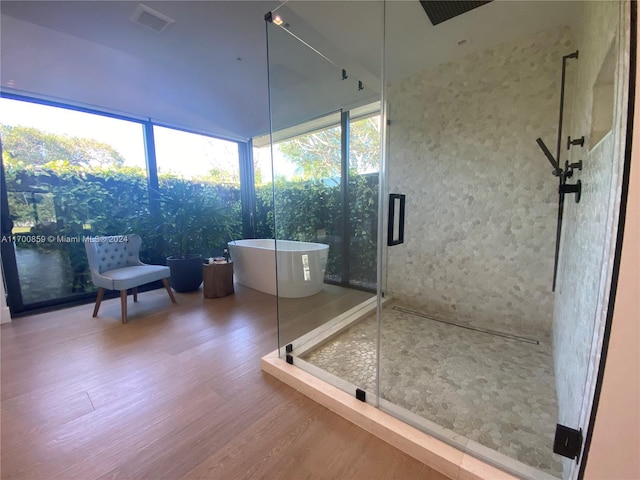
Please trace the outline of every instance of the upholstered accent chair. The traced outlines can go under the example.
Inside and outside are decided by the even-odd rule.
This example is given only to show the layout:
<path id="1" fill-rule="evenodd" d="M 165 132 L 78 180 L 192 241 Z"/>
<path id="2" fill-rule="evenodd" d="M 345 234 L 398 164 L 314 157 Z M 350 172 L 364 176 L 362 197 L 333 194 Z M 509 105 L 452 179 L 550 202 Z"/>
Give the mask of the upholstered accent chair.
<path id="1" fill-rule="evenodd" d="M 142 263 L 139 258 L 139 252 L 142 241 L 140 235 L 132 234 L 131 235 L 94 237 L 89 241 L 85 242 L 86 251 L 92 279 L 95 286 L 99 288 L 93 313 L 93 317 L 97 316 L 105 290 L 119 290 L 121 299 L 122 319 L 123 324 L 127 322 L 127 289 L 132 289 L 134 302 L 137 302 L 137 287 L 154 281 L 161 280 L 168 293 L 172 304 L 176 302 L 168 281 L 170 274 L 168 267 L 160 265 L 151 265 Z"/>

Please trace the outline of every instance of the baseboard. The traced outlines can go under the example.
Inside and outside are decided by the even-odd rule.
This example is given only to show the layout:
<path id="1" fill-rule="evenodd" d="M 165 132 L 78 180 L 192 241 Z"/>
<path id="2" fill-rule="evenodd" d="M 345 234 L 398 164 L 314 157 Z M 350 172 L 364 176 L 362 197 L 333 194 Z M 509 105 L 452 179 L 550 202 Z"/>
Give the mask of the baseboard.
<path id="1" fill-rule="evenodd" d="M 373 406 L 358 400 L 353 396 L 278 358 L 276 350 L 261 359 L 261 367 L 263 371 L 275 377 L 341 416 L 421 462 L 448 477 L 455 480 L 515 480 L 515 477 L 453 447 L 403 422 Z"/>
<path id="2" fill-rule="evenodd" d="M 0 307 L 0 324 L 9 323 L 11 322 L 11 319 L 10 310 L 8 306 L 4 306 Z"/>

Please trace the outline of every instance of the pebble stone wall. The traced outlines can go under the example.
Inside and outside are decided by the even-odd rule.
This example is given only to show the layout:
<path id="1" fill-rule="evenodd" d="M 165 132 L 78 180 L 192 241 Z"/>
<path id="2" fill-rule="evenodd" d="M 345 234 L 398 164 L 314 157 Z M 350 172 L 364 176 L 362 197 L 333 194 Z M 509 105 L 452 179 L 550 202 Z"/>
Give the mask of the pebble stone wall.
<path id="1" fill-rule="evenodd" d="M 550 337 L 553 307 L 552 281 L 555 243 L 558 179 L 551 174 L 552 168 L 536 144 L 536 138 L 540 136 L 554 153 L 557 131 L 562 56 L 575 50 L 569 27 L 561 27 L 489 49 L 411 76 L 389 85 L 390 192 L 407 194 L 405 244 L 389 248 L 387 289 L 399 303 L 414 306 L 433 316 L 459 320 L 516 333 Z"/>

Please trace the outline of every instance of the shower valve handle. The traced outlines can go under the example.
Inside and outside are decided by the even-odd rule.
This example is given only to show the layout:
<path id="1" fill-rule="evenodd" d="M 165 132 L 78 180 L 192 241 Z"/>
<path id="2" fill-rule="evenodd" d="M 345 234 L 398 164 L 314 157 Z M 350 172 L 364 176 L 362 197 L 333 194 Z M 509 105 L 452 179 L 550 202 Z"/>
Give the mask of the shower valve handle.
<path id="1" fill-rule="evenodd" d="M 566 165 L 573 170 L 577 169 L 578 171 L 582 171 L 583 163 L 582 159 L 577 162 L 576 162 Z"/>
<path id="2" fill-rule="evenodd" d="M 559 186 L 559 194 L 563 196 L 567 194 L 575 194 L 575 202 L 579 204 L 581 197 L 581 182 L 579 179 L 576 184 L 570 184 L 564 183 Z"/>
<path id="3" fill-rule="evenodd" d="M 582 171 L 582 159 L 577 162 L 569 164 L 569 162 L 565 160 L 565 167 L 563 172 L 562 175 L 563 180 L 565 180 L 572 177 L 573 175 L 574 170 Z"/>
<path id="4" fill-rule="evenodd" d="M 571 146 L 578 146 L 582 147 L 584 146 L 585 138 L 586 137 L 582 136 L 576 139 L 572 139 L 570 135 L 567 138 L 567 150 L 569 150 Z"/>

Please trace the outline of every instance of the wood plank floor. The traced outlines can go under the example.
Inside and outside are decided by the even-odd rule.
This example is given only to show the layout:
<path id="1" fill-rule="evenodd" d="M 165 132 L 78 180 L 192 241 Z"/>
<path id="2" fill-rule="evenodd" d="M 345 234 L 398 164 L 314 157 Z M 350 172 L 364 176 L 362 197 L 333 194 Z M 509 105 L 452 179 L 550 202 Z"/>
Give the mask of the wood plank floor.
<path id="1" fill-rule="evenodd" d="M 236 294 L 220 299 L 204 299 L 201 291 L 190 294 L 176 294 L 178 305 L 171 304 L 165 291 L 142 292 L 136 305 L 129 299 L 129 324 L 121 325 L 119 299 L 104 301 L 98 318 L 91 318 L 93 305 L 85 305 L 50 313 L 17 319 L 1 327 L 1 479 L 49 479 L 281 479 L 414 479 L 445 480 L 445 477 L 260 371 L 259 358 L 276 348 L 276 298 L 236 285 Z"/>
<path id="2" fill-rule="evenodd" d="M 303 298 L 293 298 L 279 299 L 280 333 L 281 342 L 284 346 L 337 316 L 375 296 L 374 294 L 356 290 L 348 289 L 338 286 L 325 284 L 321 293 L 312 296 Z"/>

